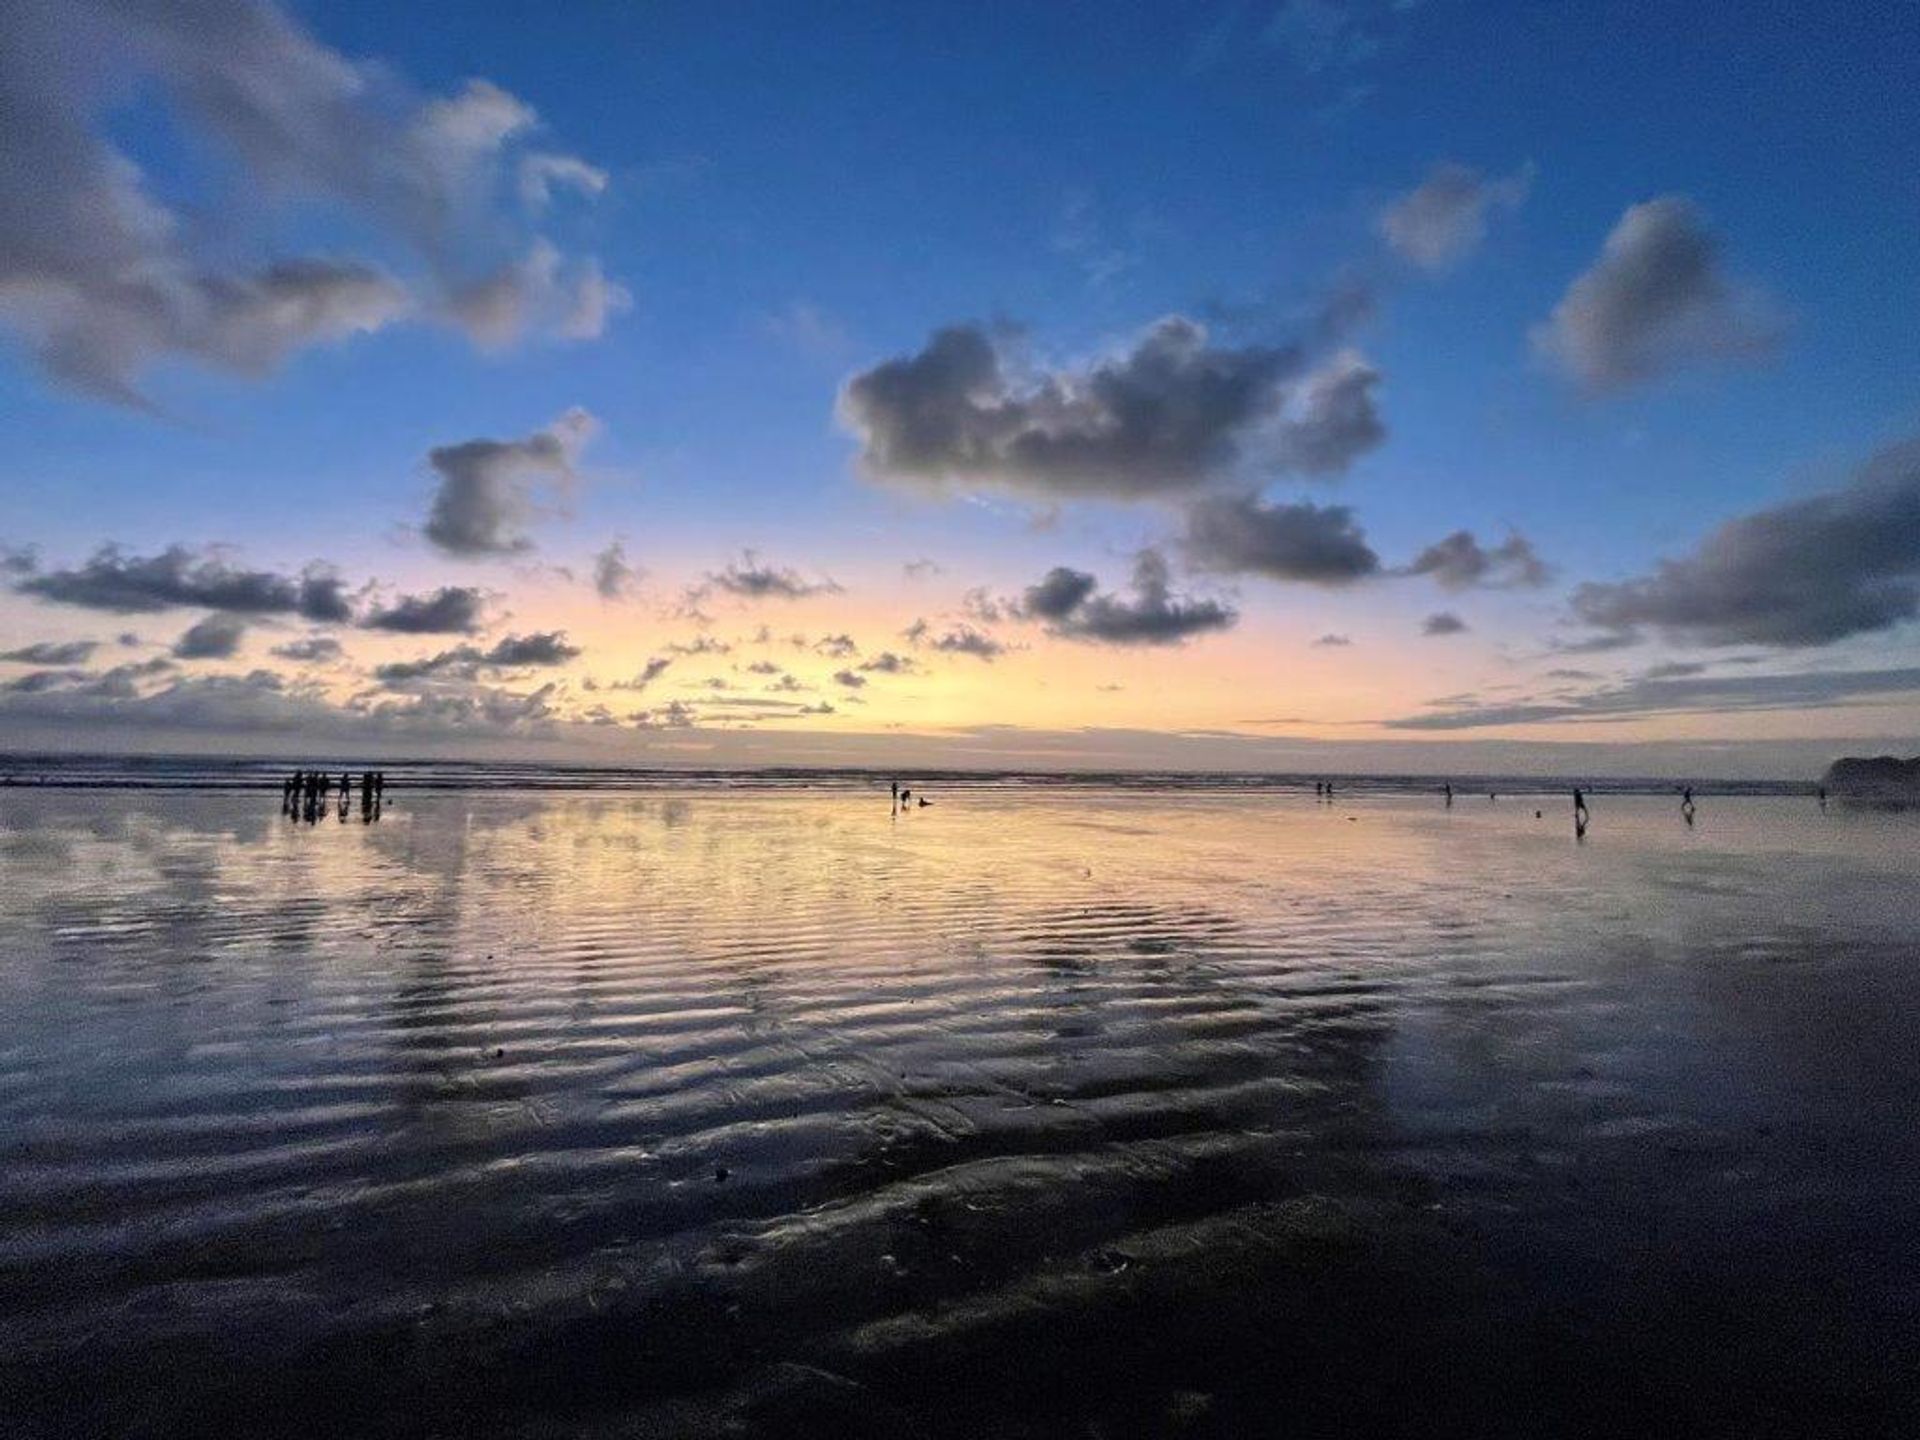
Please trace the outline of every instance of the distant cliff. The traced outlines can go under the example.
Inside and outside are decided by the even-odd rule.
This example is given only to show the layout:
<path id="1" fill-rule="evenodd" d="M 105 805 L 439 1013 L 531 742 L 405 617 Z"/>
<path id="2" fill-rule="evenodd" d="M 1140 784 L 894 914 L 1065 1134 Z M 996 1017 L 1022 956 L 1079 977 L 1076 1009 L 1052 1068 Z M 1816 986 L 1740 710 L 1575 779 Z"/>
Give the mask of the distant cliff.
<path id="1" fill-rule="evenodd" d="M 1848 757 L 1837 760 L 1826 771 L 1823 782 L 1828 789 L 1838 794 L 1920 798 L 1920 757 L 1902 760 L 1891 755 L 1870 758 Z"/>

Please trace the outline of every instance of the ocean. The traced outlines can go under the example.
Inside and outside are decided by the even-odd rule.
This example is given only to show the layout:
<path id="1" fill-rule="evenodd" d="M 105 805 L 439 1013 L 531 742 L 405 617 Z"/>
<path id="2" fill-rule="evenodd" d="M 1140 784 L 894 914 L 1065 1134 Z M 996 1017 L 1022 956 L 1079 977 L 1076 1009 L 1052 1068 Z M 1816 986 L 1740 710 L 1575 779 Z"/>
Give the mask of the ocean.
<path id="1" fill-rule="evenodd" d="M 1698 787 L 1691 821 L 1666 782 L 1595 788 L 1590 826 L 1577 836 L 1562 782 L 1430 780 L 1303 777 L 907 776 L 933 804 L 895 812 L 884 776 L 393 765 L 381 813 L 279 814 L 281 764 L 10 758 L 0 801 L 0 1429 L 11 1435 L 1774 1435 L 1915 1433 L 1920 1393 L 1920 816 L 1818 803 L 1800 787 Z"/>

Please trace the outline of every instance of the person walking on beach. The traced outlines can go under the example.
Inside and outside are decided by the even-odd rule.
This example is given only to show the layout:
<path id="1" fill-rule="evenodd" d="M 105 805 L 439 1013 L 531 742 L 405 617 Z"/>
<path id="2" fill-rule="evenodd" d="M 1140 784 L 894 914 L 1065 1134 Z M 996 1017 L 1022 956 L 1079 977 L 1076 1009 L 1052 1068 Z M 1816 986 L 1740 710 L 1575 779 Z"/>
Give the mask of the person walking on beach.
<path id="1" fill-rule="evenodd" d="M 1452 808 L 1454 798 L 1452 788 L 1450 782 L 1446 782 L 1443 786 L 1445 808 Z"/>
<path id="2" fill-rule="evenodd" d="M 1583 820 L 1588 817 L 1588 809 L 1582 789 L 1576 786 L 1573 790 L 1573 806 L 1576 816 Z"/>
<path id="3" fill-rule="evenodd" d="M 897 814 L 900 802 L 900 784 L 896 777 L 891 784 L 892 810 Z"/>

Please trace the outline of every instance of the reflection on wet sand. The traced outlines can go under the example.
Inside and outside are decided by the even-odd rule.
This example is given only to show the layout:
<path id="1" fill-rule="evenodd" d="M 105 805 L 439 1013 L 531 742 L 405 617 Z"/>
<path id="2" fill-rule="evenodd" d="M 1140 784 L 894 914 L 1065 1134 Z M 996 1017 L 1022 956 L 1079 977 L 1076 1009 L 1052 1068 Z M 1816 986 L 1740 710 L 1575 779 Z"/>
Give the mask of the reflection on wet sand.
<path id="1" fill-rule="evenodd" d="M 1920 1246 L 1903 1220 L 1920 1198 L 1920 1022 L 1912 1002 L 1919 867 L 1907 817 L 1817 811 L 1802 801 L 1720 801 L 1709 826 L 1675 824 L 1669 799 L 1612 799 L 1585 844 L 1545 844 L 1528 808 L 1163 794 L 953 797 L 900 826 L 858 794 L 420 795 L 378 827 L 270 826 L 249 798 L 108 794 L 27 794 L 4 815 L 0 1067 L 0 1402 L 49 1433 L 1186 1434 L 1856 1431 L 1910 1414 Z"/>

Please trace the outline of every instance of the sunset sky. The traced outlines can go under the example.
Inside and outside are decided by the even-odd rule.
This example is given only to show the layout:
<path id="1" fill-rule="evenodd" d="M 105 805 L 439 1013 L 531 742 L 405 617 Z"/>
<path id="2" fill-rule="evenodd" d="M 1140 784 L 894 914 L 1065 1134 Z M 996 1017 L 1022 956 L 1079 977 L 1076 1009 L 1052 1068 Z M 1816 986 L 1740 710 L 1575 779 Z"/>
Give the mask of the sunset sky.
<path id="1" fill-rule="evenodd" d="M 1920 5 L 1483 4 L 1460 0 L 1327 0 L 1179 5 L 259 4 L 246 0 L 13 0 L 0 27 L 0 749 L 209 750 L 287 755 L 507 755 L 636 764 L 923 764 L 1813 775 L 1839 749 L 1920 746 Z"/>

